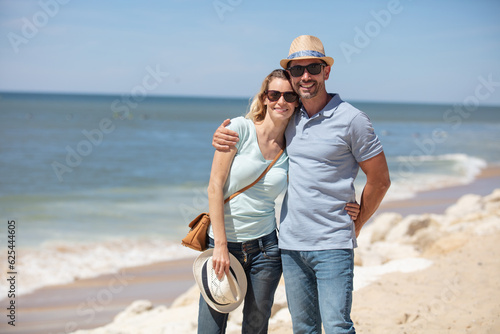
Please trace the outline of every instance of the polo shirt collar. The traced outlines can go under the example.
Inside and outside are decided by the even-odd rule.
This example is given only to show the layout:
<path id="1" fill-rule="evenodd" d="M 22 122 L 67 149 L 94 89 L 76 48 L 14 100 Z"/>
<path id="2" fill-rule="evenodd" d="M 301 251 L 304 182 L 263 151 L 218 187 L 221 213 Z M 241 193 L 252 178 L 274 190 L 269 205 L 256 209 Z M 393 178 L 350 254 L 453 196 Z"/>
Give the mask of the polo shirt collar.
<path id="1" fill-rule="evenodd" d="M 332 98 L 326 106 L 319 112 L 313 116 L 313 118 L 322 116 L 325 117 L 331 117 L 334 113 L 338 106 L 343 102 L 340 97 L 339 94 L 329 94 Z M 303 114 L 307 115 L 307 113 L 302 104 L 301 110 Z"/>

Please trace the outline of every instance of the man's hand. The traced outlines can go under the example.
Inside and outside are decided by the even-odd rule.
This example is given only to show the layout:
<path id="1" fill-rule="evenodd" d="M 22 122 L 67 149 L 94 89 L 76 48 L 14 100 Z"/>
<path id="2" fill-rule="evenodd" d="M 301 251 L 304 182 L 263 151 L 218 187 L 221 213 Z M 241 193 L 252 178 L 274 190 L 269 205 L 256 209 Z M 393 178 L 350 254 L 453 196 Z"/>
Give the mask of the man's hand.
<path id="1" fill-rule="evenodd" d="M 215 133 L 214 133 L 212 145 L 219 151 L 225 152 L 229 150 L 231 146 L 235 146 L 239 140 L 238 133 L 225 127 L 230 123 L 230 119 L 226 119 L 217 129 Z"/>
<path id="2" fill-rule="evenodd" d="M 346 203 L 345 209 L 353 221 L 356 221 L 360 211 L 360 205 L 356 202 Z"/>

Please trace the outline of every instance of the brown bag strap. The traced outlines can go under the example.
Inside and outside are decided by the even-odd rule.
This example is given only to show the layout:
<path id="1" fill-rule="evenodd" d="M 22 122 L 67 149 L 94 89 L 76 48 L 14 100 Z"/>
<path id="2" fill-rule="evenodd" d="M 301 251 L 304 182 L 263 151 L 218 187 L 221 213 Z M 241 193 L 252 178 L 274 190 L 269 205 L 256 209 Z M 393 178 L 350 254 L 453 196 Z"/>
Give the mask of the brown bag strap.
<path id="1" fill-rule="evenodd" d="M 225 199 L 224 204 L 225 204 L 231 200 L 233 198 L 247 190 L 256 184 L 272 167 L 275 163 L 280 157 L 284 151 L 283 148 L 276 156 L 272 162 L 270 164 L 254 182 L 247 186 L 241 189 L 229 197 L 230 198 Z"/>

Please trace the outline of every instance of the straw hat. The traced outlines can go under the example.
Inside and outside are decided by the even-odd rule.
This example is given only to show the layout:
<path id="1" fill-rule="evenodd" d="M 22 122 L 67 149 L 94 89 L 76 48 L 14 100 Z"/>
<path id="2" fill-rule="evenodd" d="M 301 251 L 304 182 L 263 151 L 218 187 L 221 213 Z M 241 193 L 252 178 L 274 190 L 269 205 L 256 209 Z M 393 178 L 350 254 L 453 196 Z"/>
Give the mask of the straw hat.
<path id="1" fill-rule="evenodd" d="M 331 66 L 334 62 L 333 58 L 325 56 L 325 53 L 323 45 L 320 39 L 314 36 L 306 35 L 302 35 L 293 40 L 290 47 L 289 54 L 287 58 L 280 61 L 280 65 L 285 69 L 287 69 L 287 65 L 291 60 L 308 59 L 320 59 L 326 62 L 328 66 Z"/>
<path id="2" fill-rule="evenodd" d="M 230 275 L 224 275 L 223 280 L 219 280 L 213 268 L 212 262 L 213 248 L 212 248 L 200 254 L 195 261 L 193 265 L 193 273 L 202 295 L 204 299 L 211 308 L 221 313 L 229 313 L 238 307 L 242 302 L 246 294 L 247 288 L 247 281 L 245 272 L 239 261 L 233 255 L 229 253 L 230 261 Z"/>

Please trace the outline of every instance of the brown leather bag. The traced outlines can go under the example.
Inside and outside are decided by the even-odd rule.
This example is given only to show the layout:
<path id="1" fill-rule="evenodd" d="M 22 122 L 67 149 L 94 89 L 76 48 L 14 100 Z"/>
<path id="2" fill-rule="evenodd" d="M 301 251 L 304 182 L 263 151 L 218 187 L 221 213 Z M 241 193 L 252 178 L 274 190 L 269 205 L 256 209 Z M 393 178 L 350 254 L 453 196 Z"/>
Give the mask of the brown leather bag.
<path id="1" fill-rule="evenodd" d="M 181 244 L 185 246 L 193 249 L 199 251 L 203 251 L 207 249 L 207 231 L 210 224 L 210 218 L 209 213 L 204 212 L 198 215 L 189 225 L 190 229 L 186 237 L 182 239 Z M 284 150 L 281 150 L 274 159 L 271 163 L 255 181 L 251 184 L 243 188 L 232 195 L 224 201 L 224 205 L 225 204 L 238 195 L 250 188 L 254 185 L 267 173 L 282 154 Z"/>
<path id="2" fill-rule="evenodd" d="M 190 230 L 185 238 L 182 239 L 181 243 L 185 246 L 193 249 L 199 251 L 203 251 L 207 249 L 206 243 L 208 226 L 210 225 L 210 218 L 208 213 L 201 213 L 189 224 Z"/>

